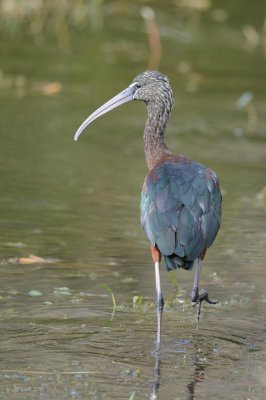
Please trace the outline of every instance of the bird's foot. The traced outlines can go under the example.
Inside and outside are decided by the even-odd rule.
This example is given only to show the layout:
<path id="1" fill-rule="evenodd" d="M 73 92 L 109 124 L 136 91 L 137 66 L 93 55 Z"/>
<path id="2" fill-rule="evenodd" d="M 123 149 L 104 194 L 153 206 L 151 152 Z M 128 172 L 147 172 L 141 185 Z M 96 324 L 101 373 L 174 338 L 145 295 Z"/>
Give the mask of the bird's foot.
<path id="1" fill-rule="evenodd" d="M 199 323 L 199 318 L 200 318 L 202 302 L 205 301 L 210 304 L 217 304 L 218 302 L 219 301 L 214 301 L 209 299 L 208 293 L 205 289 L 201 289 L 199 292 L 197 288 L 194 289 L 193 287 L 191 295 L 192 305 L 194 308 L 197 304 L 198 305 L 197 314 L 197 320 Z"/>

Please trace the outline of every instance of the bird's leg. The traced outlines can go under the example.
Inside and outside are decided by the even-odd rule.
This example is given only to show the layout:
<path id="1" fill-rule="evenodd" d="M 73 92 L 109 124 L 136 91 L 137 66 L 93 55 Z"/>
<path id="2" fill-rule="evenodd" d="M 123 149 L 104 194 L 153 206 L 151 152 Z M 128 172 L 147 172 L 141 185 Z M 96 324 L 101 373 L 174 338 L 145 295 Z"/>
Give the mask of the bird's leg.
<path id="1" fill-rule="evenodd" d="M 192 288 L 191 295 L 192 306 L 194 307 L 198 304 L 197 316 L 198 323 L 199 321 L 201 310 L 201 306 L 204 299 L 207 303 L 212 304 L 216 304 L 217 302 L 218 301 L 213 301 L 209 299 L 208 292 L 204 289 L 199 290 L 199 283 L 201 268 L 202 261 L 199 258 L 195 260 L 195 268 L 196 268 L 193 286 Z"/>
<path id="2" fill-rule="evenodd" d="M 156 290 L 157 310 L 157 349 L 159 349 L 161 340 L 161 332 L 162 318 L 162 314 L 164 305 L 164 301 L 161 290 L 160 277 L 160 265 L 159 261 L 155 261 L 155 272 L 156 286 Z"/>
<path id="3" fill-rule="evenodd" d="M 193 286 L 191 292 L 191 299 L 192 303 L 196 302 L 198 300 L 199 294 L 199 283 L 201 268 L 201 261 L 200 259 L 196 259 L 194 262 L 195 268 L 195 273 Z"/>
<path id="4" fill-rule="evenodd" d="M 162 314 L 164 305 L 164 300 L 162 295 L 160 277 L 160 266 L 161 254 L 157 247 L 151 247 L 151 252 L 153 260 L 155 264 L 155 274 L 156 292 L 157 314 L 157 349 L 158 351 L 160 347 L 161 337 Z"/>

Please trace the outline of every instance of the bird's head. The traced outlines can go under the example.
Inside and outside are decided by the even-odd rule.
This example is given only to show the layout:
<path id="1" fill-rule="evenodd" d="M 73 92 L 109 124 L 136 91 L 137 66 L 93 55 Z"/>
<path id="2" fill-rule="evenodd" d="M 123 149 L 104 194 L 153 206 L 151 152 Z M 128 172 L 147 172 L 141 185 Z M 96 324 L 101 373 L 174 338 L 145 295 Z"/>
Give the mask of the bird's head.
<path id="1" fill-rule="evenodd" d="M 158 101 L 158 99 L 162 99 L 168 101 L 172 103 L 172 91 L 167 77 L 159 72 L 155 71 L 145 71 L 137 76 L 133 81 L 131 86 L 135 87 L 135 92 L 133 96 L 133 100 L 141 100 L 145 102 L 145 103 L 154 102 Z"/>
<path id="2" fill-rule="evenodd" d="M 127 88 L 111 99 L 99 108 L 86 119 L 78 129 L 73 140 L 77 140 L 86 127 L 99 117 L 117 107 L 127 102 L 134 100 L 139 100 L 144 101 L 146 104 L 163 102 L 169 113 L 170 112 L 173 104 L 173 100 L 172 91 L 167 77 L 159 72 L 155 71 L 145 71 L 137 76 Z"/>

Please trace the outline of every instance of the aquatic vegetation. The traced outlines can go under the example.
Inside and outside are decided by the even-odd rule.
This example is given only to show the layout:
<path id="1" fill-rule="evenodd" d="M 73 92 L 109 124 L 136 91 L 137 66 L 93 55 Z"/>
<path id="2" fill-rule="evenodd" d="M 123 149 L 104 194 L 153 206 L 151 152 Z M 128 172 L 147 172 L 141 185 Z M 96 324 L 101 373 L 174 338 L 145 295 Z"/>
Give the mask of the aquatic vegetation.
<path id="1" fill-rule="evenodd" d="M 84 26 L 89 22 L 94 30 L 98 29 L 101 25 L 101 5 L 102 1 L 93 0 L 89 2 L 85 0 L 78 0 L 74 2 L 70 0 L 60 0 L 55 2 L 51 0 L 23 0 L 19 1 L 13 0 L 2 0 L 0 3 L 0 19 L 2 32 L 11 36 L 16 36 L 19 32 L 24 31 L 28 33 L 34 40 L 38 44 L 42 44 L 45 40 L 45 35 L 52 33 L 56 38 L 58 47 L 62 49 L 68 49 L 71 45 L 71 39 L 70 28 Z"/>
<path id="2" fill-rule="evenodd" d="M 143 306 L 142 308 L 143 300 L 143 295 L 136 295 L 138 296 L 133 296 L 133 307 L 135 307 L 137 309 L 139 318 L 143 317 L 142 316 L 142 310 Z"/>
<path id="3" fill-rule="evenodd" d="M 252 92 L 248 91 L 242 94 L 238 99 L 236 103 L 236 107 L 240 110 L 244 109 L 246 111 L 247 115 L 247 131 L 251 133 L 253 133 L 256 131 L 258 123 L 258 119 L 256 110 L 253 101 L 254 96 Z"/>
<path id="4" fill-rule="evenodd" d="M 132 392 L 128 400 L 134 400 L 136 392 L 134 392 L 136 391 Z"/>
<path id="5" fill-rule="evenodd" d="M 266 186 L 263 186 L 259 192 L 257 193 L 256 194 L 254 200 L 253 198 L 253 202 L 255 205 L 264 209 L 266 209 Z"/>
<path id="6" fill-rule="evenodd" d="M 102 287 L 111 295 L 113 307 L 111 319 L 112 320 L 116 311 L 117 307 L 117 305 L 116 301 L 115 296 L 111 288 L 106 284 L 102 284 L 101 287 Z"/>

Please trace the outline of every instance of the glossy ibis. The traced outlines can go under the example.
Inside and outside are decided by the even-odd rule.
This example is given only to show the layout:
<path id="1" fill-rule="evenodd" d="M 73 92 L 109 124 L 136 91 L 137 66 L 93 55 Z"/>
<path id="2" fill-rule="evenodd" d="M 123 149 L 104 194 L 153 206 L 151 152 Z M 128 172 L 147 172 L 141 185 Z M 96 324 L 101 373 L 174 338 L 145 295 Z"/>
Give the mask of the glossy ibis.
<path id="1" fill-rule="evenodd" d="M 190 271 L 195 264 L 195 276 L 191 294 L 192 305 L 198 305 L 197 317 L 199 321 L 202 300 L 205 300 L 212 304 L 216 304 L 208 298 L 208 293 L 203 289 L 199 291 L 199 281 L 202 261 L 208 248 L 212 245 L 220 226 L 221 214 L 221 196 L 218 177 L 212 170 L 197 162 L 191 160 L 181 155 L 175 155 L 168 150 L 164 138 L 166 127 L 173 104 L 173 97 L 168 78 L 164 75 L 155 71 L 146 71 L 137 76 L 127 88 L 107 102 L 98 109 L 85 120 L 76 132 L 74 139 L 77 140 L 85 128 L 98 117 L 127 102 L 134 100 L 144 101 L 147 107 L 148 116 L 144 131 L 144 150 L 149 171 L 143 185 L 141 197 L 141 222 L 151 245 L 151 252 L 155 267 L 155 273 L 157 304 L 157 345 L 160 346 L 162 312 L 164 304 L 161 288 L 160 277 L 160 265 L 161 257 L 163 255 L 168 272 L 179 267 Z"/>

